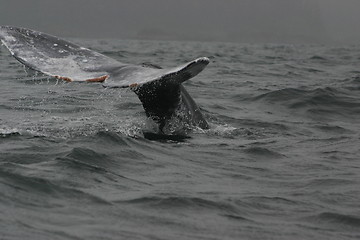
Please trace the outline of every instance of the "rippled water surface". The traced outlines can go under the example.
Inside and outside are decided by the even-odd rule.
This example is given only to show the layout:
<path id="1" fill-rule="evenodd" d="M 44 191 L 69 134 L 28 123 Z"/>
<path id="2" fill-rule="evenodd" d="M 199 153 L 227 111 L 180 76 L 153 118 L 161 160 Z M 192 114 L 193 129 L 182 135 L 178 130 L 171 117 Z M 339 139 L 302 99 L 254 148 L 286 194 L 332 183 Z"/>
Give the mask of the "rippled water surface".
<path id="1" fill-rule="evenodd" d="M 265 45 L 218 43 L 94 40 L 74 39 L 79 44 L 97 50 L 122 62 L 133 63 L 147 62 L 166 67 L 176 66 L 201 56 L 208 56 L 212 61 L 204 71 L 184 85 L 201 107 L 211 126 L 210 130 L 193 129 L 184 140 L 152 140 L 145 138 L 143 132 L 152 128 L 136 95 L 129 90 L 107 89 L 96 83 L 66 83 L 29 71 L 11 57 L 3 46 L 0 50 L 0 239 L 360 239 L 360 231 L 360 46 Z"/>

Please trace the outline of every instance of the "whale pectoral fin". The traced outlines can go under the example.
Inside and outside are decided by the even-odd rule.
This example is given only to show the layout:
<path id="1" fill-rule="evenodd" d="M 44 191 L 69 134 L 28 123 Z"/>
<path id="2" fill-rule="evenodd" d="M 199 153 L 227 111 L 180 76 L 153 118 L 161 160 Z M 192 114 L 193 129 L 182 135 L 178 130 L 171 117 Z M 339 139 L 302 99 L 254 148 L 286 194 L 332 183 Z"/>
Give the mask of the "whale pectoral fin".
<path id="1" fill-rule="evenodd" d="M 22 28 L 4 26 L 0 26 L 0 40 L 9 50 L 13 57 L 26 66 L 32 69 L 57 78 L 67 81 L 78 81 L 103 82 L 110 74 L 108 70 L 113 68 L 125 66 L 125 65 L 113 59 L 94 51 L 79 46 L 59 38 L 40 32 Z"/>

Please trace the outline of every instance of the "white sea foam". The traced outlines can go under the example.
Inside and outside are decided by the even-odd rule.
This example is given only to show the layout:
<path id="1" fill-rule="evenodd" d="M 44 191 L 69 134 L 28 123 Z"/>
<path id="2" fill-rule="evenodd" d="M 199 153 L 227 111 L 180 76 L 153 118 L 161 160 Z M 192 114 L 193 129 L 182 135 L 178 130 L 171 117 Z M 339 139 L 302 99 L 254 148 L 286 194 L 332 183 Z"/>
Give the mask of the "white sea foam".
<path id="1" fill-rule="evenodd" d="M 20 134 L 19 130 L 16 128 L 0 128 L 0 137 L 5 137 L 11 135 L 15 135 Z"/>

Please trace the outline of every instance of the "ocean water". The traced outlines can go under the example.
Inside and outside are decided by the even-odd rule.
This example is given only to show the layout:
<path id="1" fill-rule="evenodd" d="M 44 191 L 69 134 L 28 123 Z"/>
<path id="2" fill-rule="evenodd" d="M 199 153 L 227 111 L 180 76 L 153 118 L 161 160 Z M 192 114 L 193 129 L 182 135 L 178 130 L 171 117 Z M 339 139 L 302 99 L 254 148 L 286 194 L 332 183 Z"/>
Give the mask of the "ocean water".
<path id="1" fill-rule="evenodd" d="M 184 140 L 157 140 L 145 138 L 143 132 L 152 127 L 136 95 L 127 89 L 106 89 L 97 83 L 69 83 L 47 77 L 27 69 L 11 57 L 5 46 L 0 49 L 0 239 L 318 239 L 360 239 L 360 46 L 340 46 L 180 42 L 71 39 L 77 43 L 126 63 L 151 63 L 166 67 L 176 66 L 201 56 L 208 56 L 212 62 L 203 72 L 184 85 L 201 108 L 211 127 L 209 131 L 193 128 Z"/>

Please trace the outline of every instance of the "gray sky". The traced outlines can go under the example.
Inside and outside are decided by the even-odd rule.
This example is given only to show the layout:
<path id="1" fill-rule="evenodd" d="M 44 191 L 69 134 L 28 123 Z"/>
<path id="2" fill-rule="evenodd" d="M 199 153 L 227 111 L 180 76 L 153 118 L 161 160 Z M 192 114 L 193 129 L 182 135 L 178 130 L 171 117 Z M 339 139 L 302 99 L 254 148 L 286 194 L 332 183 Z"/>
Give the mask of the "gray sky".
<path id="1" fill-rule="evenodd" d="M 0 0 L 0 24 L 26 27 L 50 33 L 55 35 L 69 37 L 114 38 L 150 39 L 193 40 L 255 42 L 302 43 L 360 43 L 360 0 L 55 0 Z"/>

